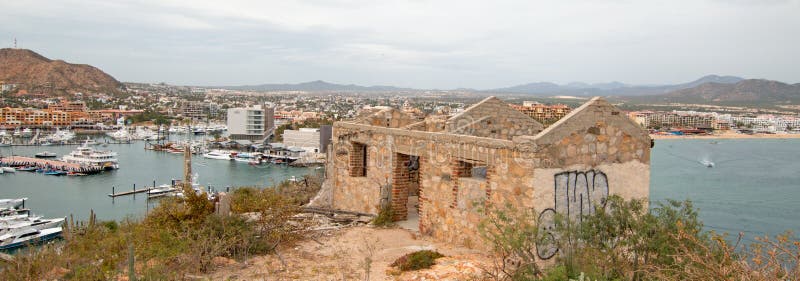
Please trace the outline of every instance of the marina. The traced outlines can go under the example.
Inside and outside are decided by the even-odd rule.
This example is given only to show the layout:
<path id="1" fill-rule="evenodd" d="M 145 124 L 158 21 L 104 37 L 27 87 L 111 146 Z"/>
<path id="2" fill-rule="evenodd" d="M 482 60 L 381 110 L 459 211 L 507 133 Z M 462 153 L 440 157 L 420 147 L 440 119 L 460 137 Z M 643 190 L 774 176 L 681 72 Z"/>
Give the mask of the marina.
<path id="1" fill-rule="evenodd" d="M 119 169 L 97 173 L 87 176 L 48 176 L 33 172 L 21 172 L 0 174 L 0 198 L 27 197 L 33 199 L 26 203 L 26 208 L 34 209 L 39 215 L 60 217 L 72 214 L 76 220 L 87 219 L 90 211 L 94 210 L 98 218 L 103 220 L 114 219 L 119 220 L 129 216 L 136 217 L 143 215 L 159 201 L 147 200 L 146 187 L 151 187 L 156 183 L 170 183 L 174 179 L 183 178 L 183 156 L 164 151 L 146 150 L 147 141 L 134 141 L 128 144 L 110 144 L 102 149 L 116 152 L 120 165 Z M 308 174 L 322 174 L 323 169 L 290 167 L 286 165 L 275 165 L 271 164 L 255 165 L 237 161 L 223 161 L 205 158 L 196 154 L 193 158 L 193 172 L 198 174 L 198 183 L 208 188 L 223 191 L 230 187 L 250 186 L 263 188 L 271 186 L 294 176 L 298 178 Z M 0 154 L 11 159 L 30 161 L 55 161 L 48 159 L 35 159 L 33 155 L 43 151 L 45 147 L 29 146 L 19 147 L 0 147 Z M 61 157 L 76 149 L 78 145 L 53 145 L 45 148 Z M 135 183 L 137 192 L 124 196 L 109 197 L 109 193 L 122 195 L 133 190 Z M 100 138 L 95 141 L 102 143 L 109 139 Z"/>

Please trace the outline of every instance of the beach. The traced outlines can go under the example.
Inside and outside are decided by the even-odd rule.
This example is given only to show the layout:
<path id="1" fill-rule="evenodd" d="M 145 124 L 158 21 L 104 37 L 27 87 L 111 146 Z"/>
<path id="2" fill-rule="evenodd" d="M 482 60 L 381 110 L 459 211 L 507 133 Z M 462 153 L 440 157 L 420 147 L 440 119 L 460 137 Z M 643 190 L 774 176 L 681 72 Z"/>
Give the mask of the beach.
<path id="1" fill-rule="evenodd" d="M 723 131 L 725 132 L 706 135 L 662 135 L 650 134 L 651 139 L 789 139 L 800 138 L 800 134 L 785 134 L 787 133 L 779 134 L 743 134 L 737 133 L 733 131 Z"/>

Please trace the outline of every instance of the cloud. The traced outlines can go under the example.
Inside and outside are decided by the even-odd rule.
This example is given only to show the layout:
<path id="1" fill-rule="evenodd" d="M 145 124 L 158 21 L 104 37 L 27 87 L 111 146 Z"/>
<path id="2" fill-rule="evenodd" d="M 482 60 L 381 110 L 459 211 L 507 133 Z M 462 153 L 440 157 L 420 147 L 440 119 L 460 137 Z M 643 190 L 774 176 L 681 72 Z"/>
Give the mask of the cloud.
<path id="1" fill-rule="evenodd" d="M 52 2 L 28 1 L 7 1 L 0 4 L 0 39 L 18 37 L 21 43 L 47 56 L 96 65 L 125 81 L 163 81 L 182 84 L 251 84 L 271 82 L 299 82 L 319 79 L 362 84 L 387 84 L 412 87 L 452 88 L 459 87 L 491 88 L 536 81 L 568 82 L 573 81 L 599 82 L 617 80 L 632 83 L 670 83 L 687 81 L 709 73 L 764 77 L 792 82 L 799 80 L 795 69 L 800 60 L 796 53 L 800 46 L 800 18 L 800 1 L 723 1 L 719 0 L 662 2 L 609 0 L 591 1 L 361 1 L 349 0 L 327 1 L 184 1 L 180 0 L 100 1 L 67 0 Z"/>

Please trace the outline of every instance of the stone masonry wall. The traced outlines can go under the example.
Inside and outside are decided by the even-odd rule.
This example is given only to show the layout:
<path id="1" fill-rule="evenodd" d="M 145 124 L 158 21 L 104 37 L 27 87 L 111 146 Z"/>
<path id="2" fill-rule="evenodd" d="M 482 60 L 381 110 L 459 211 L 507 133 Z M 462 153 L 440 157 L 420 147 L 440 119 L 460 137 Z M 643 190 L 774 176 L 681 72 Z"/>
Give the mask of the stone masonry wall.
<path id="1" fill-rule="evenodd" d="M 596 205 L 602 207 L 610 194 L 617 194 L 625 198 L 648 198 L 649 192 L 650 138 L 637 126 L 633 125 L 612 106 L 603 100 L 594 99 L 560 121 L 535 136 L 518 136 L 508 140 L 438 132 L 429 132 L 390 128 L 343 122 L 334 123 L 333 184 L 333 208 L 376 214 L 381 202 L 391 203 L 394 210 L 403 210 L 396 213 L 395 219 L 405 219 L 405 200 L 408 195 L 408 171 L 403 167 L 409 156 L 420 156 L 419 174 L 420 184 L 420 232 L 441 241 L 481 248 L 482 243 L 477 226 L 485 216 L 482 211 L 509 204 L 519 209 L 532 209 L 539 213 L 544 229 L 556 214 L 560 214 L 579 219 L 581 214 L 590 214 Z M 349 175 L 349 154 L 351 143 L 362 143 L 368 146 L 367 175 L 362 177 Z M 467 172 L 462 163 L 476 163 L 487 167 L 486 178 L 459 177 Z M 551 259 L 558 251 L 557 245 L 539 245 L 536 250 L 542 260 Z"/>
<path id="2" fill-rule="evenodd" d="M 543 125 L 526 115 L 512 108 L 507 104 L 494 97 L 490 97 L 468 108 L 463 112 L 448 119 L 445 124 L 445 131 L 456 134 L 510 140 L 515 136 L 527 135 L 532 136 L 543 130 Z"/>

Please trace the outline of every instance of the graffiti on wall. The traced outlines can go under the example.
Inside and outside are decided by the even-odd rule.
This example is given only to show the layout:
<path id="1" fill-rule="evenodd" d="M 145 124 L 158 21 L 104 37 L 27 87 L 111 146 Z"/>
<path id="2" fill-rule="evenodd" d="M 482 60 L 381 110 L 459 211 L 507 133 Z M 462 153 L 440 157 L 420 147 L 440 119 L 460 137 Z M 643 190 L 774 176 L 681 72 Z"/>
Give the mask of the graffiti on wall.
<path id="1" fill-rule="evenodd" d="M 537 244 L 537 255 L 544 260 L 552 258 L 558 251 L 557 238 L 554 233 L 555 229 L 555 219 L 557 215 L 570 220 L 580 222 L 584 216 L 593 214 L 596 208 L 605 208 L 606 201 L 609 195 L 608 179 L 604 172 L 594 170 L 588 171 L 572 171 L 559 173 L 554 176 L 554 203 L 553 208 L 548 208 L 542 211 L 539 216 L 539 228 L 544 237 Z"/>

